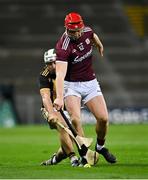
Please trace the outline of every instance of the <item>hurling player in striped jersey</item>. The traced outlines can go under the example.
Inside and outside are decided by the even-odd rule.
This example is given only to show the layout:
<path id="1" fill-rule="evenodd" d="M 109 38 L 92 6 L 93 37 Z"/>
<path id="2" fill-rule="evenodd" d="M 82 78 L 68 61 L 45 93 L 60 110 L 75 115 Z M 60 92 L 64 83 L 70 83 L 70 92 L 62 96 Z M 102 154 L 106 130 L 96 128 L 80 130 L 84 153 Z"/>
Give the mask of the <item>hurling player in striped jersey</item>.
<path id="1" fill-rule="evenodd" d="M 109 123 L 108 118 L 108 113 L 105 101 L 98 81 L 97 81 L 95 73 L 92 66 L 92 52 L 94 47 L 96 47 L 101 57 L 103 57 L 103 46 L 97 34 L 89 27 L 85 26 L 82 17 L 77 13 L 73 12 L 68 14 L 65 18 L 65 31 L 58 41 L 56 45 L 56 53 L 57 57 L 56 62 L 56 98 L 54 102 L 54 107 L 58 110 L 63 107 L 65 101 L 66 108 L 70 115 L 73 124 L 78 131 L 79 135 L 84 136 L 83 131 L 81 127 L 81 115 L 80 111 L 81 107 L 81 103 L 83 102 L 94 116 L 96 119 L 96 143 L 95 150 L 100 154 L 110 163 L 116 163 L 116 157 L 105 147 L 105 143 L 108 126 Z M 85 159 L 85 157 L 82 158 Z"/>
<path id="2" fill-rule="evenodd" d="M 53 103 L 56 94 L 55 90 L 55 80 L 56 76 L 55 71 L 56 64 L 55 66 L 56 56 L 55 51 L 54 49 L 50 49 L 44 53 L 44 61 L 45 65 L 41 72 L 39 76 L 39 85 L 40 93 L 42 101 L 42 105 L 41 112 L 44 118 L 48 123 L 51 129 L 57 129 L 57 130 L 59 133 L 59 135 L 61 146 L 57 152 L 53 154 L 51 158 L 42 162 L 41 165 L 46 165 L 44 166 L 50 165 L 54 165 L 58 163 L 64 159 L 68 157 L 69 157 L 72 167 L 80 165 L 77 157 L 75 154 L 72 141 L 68 134 L 62 128 L 58 127 L 56 122 L 58 121 L 62 123 L 65 127 L 66 126 L 65 122 L 60 115 L 60 113 L 59 113 L 54 110 Z"/>

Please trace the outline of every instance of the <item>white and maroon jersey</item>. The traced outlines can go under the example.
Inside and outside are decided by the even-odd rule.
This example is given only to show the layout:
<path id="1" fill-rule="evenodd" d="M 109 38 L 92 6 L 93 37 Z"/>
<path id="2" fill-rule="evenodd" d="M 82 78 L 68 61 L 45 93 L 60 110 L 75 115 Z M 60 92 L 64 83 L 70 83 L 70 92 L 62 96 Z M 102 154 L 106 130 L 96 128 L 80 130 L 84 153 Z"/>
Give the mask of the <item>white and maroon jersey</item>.
<path id="1" fill-rule="evenodd" d="M 89 27 L 85 27 L 83 30 L 82 36 L 77 40 L 75 41 L 71 39 L 70 38 L 65 31 L 65 33 L 64 33 L 57 43 L 56 46 L 57 61 L 68 62 L 68 66 L 66 75 L 65 79 L 66 81 L 77 82 L 88 81 L 92 80 L 96 78 L 92 66 L 92 49 L 93 47 L 91 42 L 93 37 L 93 32 L 91 28 Z"/>

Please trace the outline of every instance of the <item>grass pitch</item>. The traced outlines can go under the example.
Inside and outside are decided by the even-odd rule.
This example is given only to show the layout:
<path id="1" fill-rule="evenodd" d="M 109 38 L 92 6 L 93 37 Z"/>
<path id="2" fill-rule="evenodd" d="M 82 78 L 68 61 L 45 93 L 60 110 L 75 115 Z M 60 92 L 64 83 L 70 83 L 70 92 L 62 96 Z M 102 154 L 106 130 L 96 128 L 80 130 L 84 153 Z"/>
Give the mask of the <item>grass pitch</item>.
<path id="1" fill-rule="evenodd" d="M 107 137 L 106 146 L 117 156 L 118 162 L 115 164 L 108 164 L 101 155 L 97 165 L 91 168 L 71 167 L 70 164 L 69 159 L 63 160 L 60 164 L 53 166 L 48 166 L 46 167 L 40 166 L 40 162 L 46 159 L 52 155 L 58 148 L 59 144 L 57 133 L 55 130 L 50 130 L 47 126 L 43 125 L 37 126 L 20 126 L 10 129 L 0 128 L 0 178 L 3 179 L 27 179 L 71 179 L 113 179 L 125 179 L 129 178 L 136 179 L 148 178 L 148 129 L 148 124 L 144 125 L 141 124 L 137 125 L 110 125 L 109 131 Z M 86 137 L 94 137 L 94 142 L 90 149 L 94 149 L 96 135 L 95 134 L 95 129 L 94 125 L 86 125 L 84 126 Z"/>

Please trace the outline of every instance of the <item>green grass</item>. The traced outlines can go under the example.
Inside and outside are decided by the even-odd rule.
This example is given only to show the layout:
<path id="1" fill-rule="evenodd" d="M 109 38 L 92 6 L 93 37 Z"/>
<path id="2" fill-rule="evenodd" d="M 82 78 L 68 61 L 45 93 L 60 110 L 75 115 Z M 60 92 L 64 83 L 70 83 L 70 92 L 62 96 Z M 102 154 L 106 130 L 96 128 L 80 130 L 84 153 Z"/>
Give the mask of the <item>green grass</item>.
<path id="1" fill-rule="evenodd" d="M 69 159 L 63 160 L 60 164 L 53 166 L 44 167 L 39 165 L 41 161 L 47 159 L 50 155 L 56 151 L 59 145 L 59 142 L 57 134 L 55 130 L 51 130 L 46 126 L 28 126 L 16 127 L 11 129 L 7 129 L 1 128 L 0 131 L 0 178 L 4 178 L 11 179 L 9 178 L 21 179 L 30 178 L 39 179 L 82 179 L 101 179 L 105 178 L 108 179 L 115 178 L 113 179 L 131 178 L 136 179 L 148 178 L 148 132 L 147 134 L 148 124 L 143 125 L 141 124 L 139 125 L 110 125 L 109 131 L 107 137 L 106 146 L 117 156 L 118 162 L 115 164 L 108 164 L 101 155 L 97 165 L 91 168 L 86 168 L 78 167 L 74 168 L 70 166 Z M 87 125 L 85 128 L 85 132 L 87 135 L 87 137 L 94 137 L 94 143 L 90 149 L 94 149 L 95 139 L 95 127 L 91 125 Z"/>

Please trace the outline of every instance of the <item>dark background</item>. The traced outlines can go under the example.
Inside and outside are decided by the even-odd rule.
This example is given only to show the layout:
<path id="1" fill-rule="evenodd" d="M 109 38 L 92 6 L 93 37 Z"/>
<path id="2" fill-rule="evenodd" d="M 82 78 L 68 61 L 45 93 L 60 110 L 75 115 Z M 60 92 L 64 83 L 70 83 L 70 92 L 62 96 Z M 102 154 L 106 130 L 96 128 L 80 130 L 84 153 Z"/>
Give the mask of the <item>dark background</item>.
<path id="1" fill-rule="evenodd" d="M 94 53 L 95 57 L 94 62 L 94 66 L 97 77 L 100 82 L 107 104 L 109 108 L 120 107 L 118 108 L 129 107 L 148 107 L 148 1 L 144 0 L 59 0 L 0 0 L 0 93 L 0 103 L 5 99 L 10 99 L 13 103 L 18 118 L 17 118 L 20 123 L 41 123 L 40 108 L 41 100 L 38 87 L 37 80 L 38 75 L 43 64 L 43 55 L 46 50 L 54 47 L 58 39 L 64 31 L 64 19 L 67 14 L 72 11 L 78 12 L 82 15 L 85 24 L 93 28 L 96 33 L 98 34 L 104 45 L 104 57 L 102 60 L 98 55 L 96 50 Z"/>

